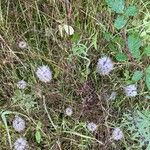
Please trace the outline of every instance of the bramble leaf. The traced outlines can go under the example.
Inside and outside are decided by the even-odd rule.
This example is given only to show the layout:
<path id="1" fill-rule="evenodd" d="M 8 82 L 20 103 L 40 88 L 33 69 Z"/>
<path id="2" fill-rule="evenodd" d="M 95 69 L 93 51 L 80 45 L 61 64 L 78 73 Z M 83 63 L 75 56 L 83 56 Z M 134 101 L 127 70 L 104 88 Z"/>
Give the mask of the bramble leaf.
<path id="1" fill-rule="evenodd" d="M 117 13 L 123 13 L 125 6 L 125 1 L 123 0 L 106 0 L 107 5 L 111 8 L 111 10 L 116 12 Z"/>
<path id="2" fill-rule="evenodd" d="M 139 37 L 134 35 L 130 35 L 128 38 L 128 46 L 129 50 L 134 58 L 135 58 L 139 59 L 141 56 L 140 50 L 139 49 L 141 46 L 141 42 Z"/>

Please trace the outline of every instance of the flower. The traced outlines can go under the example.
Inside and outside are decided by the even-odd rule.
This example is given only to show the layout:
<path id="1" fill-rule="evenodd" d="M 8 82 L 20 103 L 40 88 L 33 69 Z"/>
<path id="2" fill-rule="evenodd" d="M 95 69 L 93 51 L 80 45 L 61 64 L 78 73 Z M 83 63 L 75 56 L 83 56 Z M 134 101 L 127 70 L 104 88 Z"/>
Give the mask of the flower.
<path id="1" fill-rule="evenodd" d="M 121 129 L 117 127 L 117 128 L 114 129 L 112 134 L 112 138 L 115 140 L 117 140 L 117 141 L 122 139 L 123 137 L 123 133 Z"/>
<path id="2" fill-rule="evenodd" d="M 87 127 L 89 131 L 93 132 L 97 129 L 97 125 L 95 123 L 91 122 L 87 124 Z"/>
<path id="3" fill-rule="evenodd" d="M 124 89 L 126 96 L 131 97 L 135 97 L 137 94 L 137 86 L 134 84 L 130 84 L 132 85 L 129 85 L 125 87 L 124 88 Z"/>
<path id="4" fill-rule="evenodd" d="M 20 132 L 24 130 L 25 128 L 25 121 L 20 117 L 18 116 L 17 115 L 13 121 L 13 129 L 14 127 L 15 131 Z"/>
<path id="5" fill-rule="evenodd" d="M 38 66 L 36 73 L 36 74 L 39 79 L 40 80 L 42 80 L 40 81 L 47 83 L 45 82 L 50 82 L 52 78 L 52 72 L 49 68 L 49 67 L 44 65 L 39 67 Z"/>
<path id="6" fill-rule="evenodd" d="M 111 59 L 112 58 L 110 58 L 106 56 L 105 56 L 101 58 L 99 58 L 97 65 L 97 72 L 102 75 L 108 75 L 113 69 L 114 65 Z"/>
<path id="7" fill-rule="evenodd" d="M 17 83 L 17 87 L 20 89 L 25 89 L 27 85 L 27 83 L 23 80 L 21 80 Z"/>
<path id="8" fill-rule="evenodd" d="M 73 113 L 73 111 L 71 107 L 67 107 L 65 111 L 65 113 L 67 116 L 71 116 Z"/>
<path id="9" fill-rule="evenodd" d="M 14 149 L 17 150 L 26 150 L 28 147 L 28 142 L 25 140 L 27 139 L 25 139 L 21 137 L 22 138 L 18 138 L 15 142 L 14 145 Z"/>
<path id="10" fill-rule="evenodd" d="M 27 43 L 24 41 L 20 41 L 18 45 L 19 48 L 23 49 L 27 48 Z"/>

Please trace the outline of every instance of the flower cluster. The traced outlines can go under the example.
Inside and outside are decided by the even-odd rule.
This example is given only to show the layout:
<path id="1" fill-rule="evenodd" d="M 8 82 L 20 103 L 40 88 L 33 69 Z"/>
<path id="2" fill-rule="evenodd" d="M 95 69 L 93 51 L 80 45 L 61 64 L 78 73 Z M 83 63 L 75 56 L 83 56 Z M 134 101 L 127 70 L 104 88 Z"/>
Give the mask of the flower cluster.
<path id="1" fill-rule="evenodd" d="M 67 116 L 71 116 L 73 113 L 73 111 L 71 107 L 67 107 L 65 111 L 65 113 Z"/>
<path id="2" fill-rule="evenodd" d="M 99 58 L 97 65 L 97 72 L 102 75 L 105 76 L 103 75 L 108 75 L 113 69 L 114 65 L 110 57 L 105 56 L 101 58 Z"/>
<path id="3" fill-rule="evenodd" d="M 130 84 L 132 85 L 129 85 L 125 87 L 124 88 L 124 89 L 126 96 L 131 97 L 135 97 L 137 94 L 137 86 L 134 84 Z"/>
<path id="4" fill-rule="evenodd" d="M 18 116 L 17 115 L 13 121 L 13 129 L 14 127 L 15 131 L 20 132 L 24 130 L 25 128 L 25 121 L 20 117 Z"/>
<path id="5" fill-rule="evenodd" d="M 23 49 L 27 48 L 27 43 L 25 41 L 21 41 L 18 43 L 18 47 L 21 49 Z"/>
<path id="6" fill-rule="evenodd" d="M 117 141 L 122 139 L 123 137 L 123 133 L 121 129 L 120 128 L 116 128 L 113 130 L 112 137 L 113 139 Z"/>
<path id="7" fill-rule="evenodd" d="M 93 132 L 97 129 L 97 125 L 95 123 L 91 122 L 87 124 L 87 127 L 89 131 Z"/>
<path id="8" fill-rule="evenodd" d="M 18 89 L 25 89 L 27 85 L 26 81 L 22 80 L 18 81 L 17 85 Z"/>
<path id="9" fill-rule="evenodd" d="M 15 142 L 13 146 L 14 146 L 14 150 L 26 150 L 28 147 L 28 143 L 26 139 L 21 137 L 22 138 L 18 138 Z"/>
<path id="10" fill-rule="evenodd" d="M 47 83 L 45 82 L 50 82 L 52 78 L 52 72 L 48 66 L 42 65 L 44 66 L 39 66 L 37 69 L 36 74 L 40 81 L 44 82 Z"/>

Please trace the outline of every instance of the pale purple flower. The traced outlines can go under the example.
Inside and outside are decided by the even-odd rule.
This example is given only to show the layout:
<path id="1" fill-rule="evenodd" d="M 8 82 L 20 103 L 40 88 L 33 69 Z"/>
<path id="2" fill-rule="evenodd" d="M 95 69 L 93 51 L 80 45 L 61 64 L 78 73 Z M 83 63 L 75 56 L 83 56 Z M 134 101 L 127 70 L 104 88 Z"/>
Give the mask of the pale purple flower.
<path id="1" fill-rule="evenodd" d="M 24 41 L 20 41 L 18 45 L 19 48 L 23 49 L 27 48 L 27 43 Z"/>
<path id="2" fill-rule="evenodd" d="M 122 139 L 123 137 L 123 133 L 121 129 L 117 127 L 117 128 L 114 129 L 112 133 L 112 138 L 117 141 Z"/>
<path id="3" fill-rule="evenodd" d="M 28 144 L 27 140 L 21 137 L 22 138 L 19 138 L 15 141 L 14 146 L 14 150 L 27 150 L 28 148 Z"/>
<path id="4" fill-rule="evenodd" d="M 14 127 L 15 131 L 20 132 L 24 130 L 25 128 L 25 122 L 21 117 L 17 116 L 16 116 L 13 121 L 13 129 Z"/>
<path id="5" fill-rule="evenodd" d="M 67 116 L 71 116 L 73 113 L 73 111 L 71 107 L 67 107 L 65 111 L 65 113 Z"/>
<path id="6" fill-rule="evenodd" d="M 19 80 L 21 81 L 18 81 L 17 86 L 19 89 L 25 89 L 27 85 L 26 81 L 23 80 Z"/>
<path id="7" fill-rule="evenodd" d="M 98 59 L 97 68 L 97 72 L 102 75 L 105 76 L 103 75 L 108 75 L 113 69 L 114 65 L 110 57 L 105 56 L 103 57 L 102 57 Z"/>
<path id="8" fill-rule="evenodd" d="M 52 72 L 48 66 L 42 65 L 44 66 L 39 66 L 37 69 L 36 74 L 40 81 L 44 82 L 47 83 L 45 82 L 50 82 L 52 78 Z"/>
<path id="9" fill-rule="evenodd" d="M 89 131 L 93 132 L 97 129 L 97 125 L 95 123 L 91 122 L 87 124 L 87 127 Z"/>
<path id="10" fill-rule="evenodd" d="M 135 97 L 137 94 L 137 86 L 134 84 L 130 84 L 132 85 L 129 85 L 125 87 L 124 88 L 124 89 L 126 96 L 131 97 Z"/>

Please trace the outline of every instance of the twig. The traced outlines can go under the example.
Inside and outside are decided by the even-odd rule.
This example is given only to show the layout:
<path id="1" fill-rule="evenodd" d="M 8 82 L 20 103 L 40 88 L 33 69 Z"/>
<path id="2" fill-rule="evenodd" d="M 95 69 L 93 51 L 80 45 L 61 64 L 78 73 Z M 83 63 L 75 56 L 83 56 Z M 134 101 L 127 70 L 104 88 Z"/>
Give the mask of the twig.
<path id="1" fill-rule="evenodd" d="M 57 126 L 56 126 L 51 118 L 51 117 L 47 109 L 45 101 L 45 97 L 43 95 L 43 102 L 44 108 L 47 114 L 48 118 L 50 122 L 54 128 L 56 130 L 57 130 Z"/>

